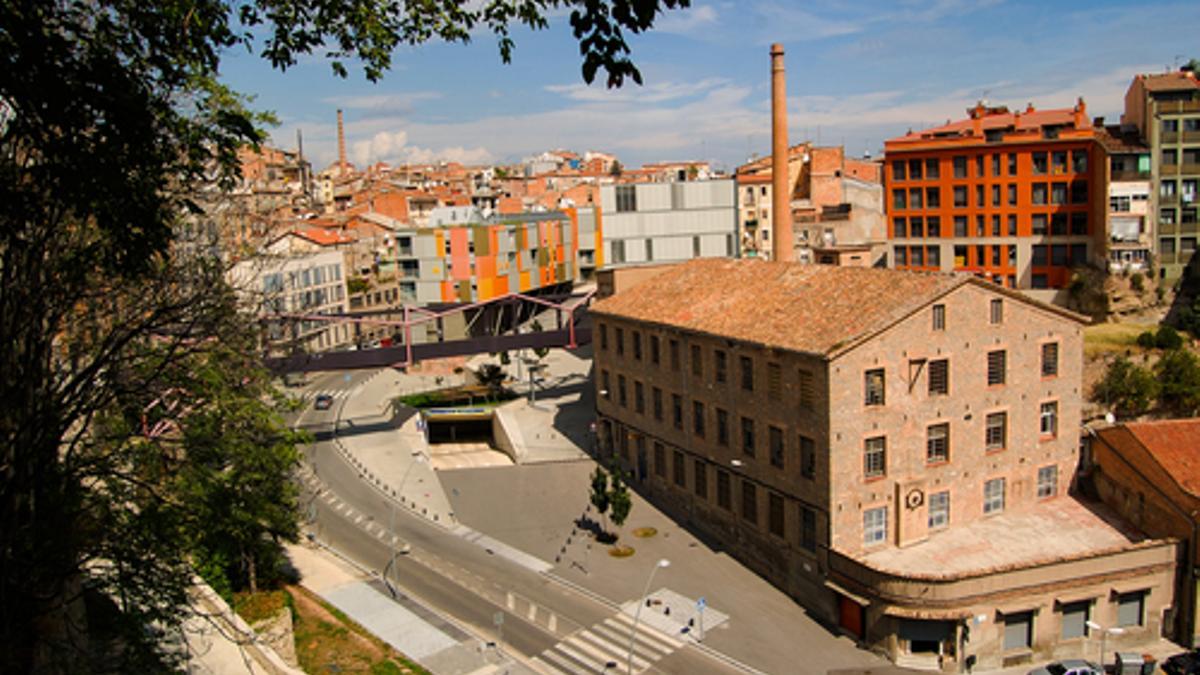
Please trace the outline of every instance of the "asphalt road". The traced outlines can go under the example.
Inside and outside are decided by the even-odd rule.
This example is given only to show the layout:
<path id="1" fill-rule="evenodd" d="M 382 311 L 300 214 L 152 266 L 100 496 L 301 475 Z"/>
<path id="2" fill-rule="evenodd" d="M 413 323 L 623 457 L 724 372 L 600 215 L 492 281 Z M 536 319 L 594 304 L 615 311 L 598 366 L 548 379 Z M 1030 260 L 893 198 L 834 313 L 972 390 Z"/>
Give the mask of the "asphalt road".
<path id="1" fill-rule="evenodd" d="M 532 658 L 574 633 L 615 615 L 615 606 L 589 597 L 514 563 L 404 510 L 363 481 L 357 470 L 345 461 L 335 448 L 330 433 L 345 399 L 340 397 L 328 411 L 313 410 L 310 403 L 292 421 L 313 433 L 319 439 L 305 449 L 306 463 L 325 490 L 307 490 L 303 501 L 309 528 L 322 541 L 369 569 L 388 572 L 387 576 L 402 596 L 401 602 L 417 613 L 423 603 L 453 618 L 478 634 L 498 638 L 493 622 L 496 612 L 504 612 L 502 647 Z M 695 649 L 682 648 L 650 667 L 646 672 L 677 673 L 741 673 Z M 368 372 L 319 374 L 307 385 L 309 390 L 351 390 L 372 374 Z M 407 550 L 395 556 L 393 565 L 389 565 L 395 551 Z M 454 626 L 442 628 L 453 636 Z M 439 620 L 425 612 L 435 626 Z M 393 533 L 399 540 L 392 546 Z"/>

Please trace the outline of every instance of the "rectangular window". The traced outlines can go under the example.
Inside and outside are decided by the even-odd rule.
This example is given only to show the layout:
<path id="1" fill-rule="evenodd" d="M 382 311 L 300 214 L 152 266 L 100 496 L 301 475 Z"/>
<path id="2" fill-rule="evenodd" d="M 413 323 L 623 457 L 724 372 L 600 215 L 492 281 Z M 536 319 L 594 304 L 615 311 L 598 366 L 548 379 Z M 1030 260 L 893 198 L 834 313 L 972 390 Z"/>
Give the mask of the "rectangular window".
<path id="1" fill-rule="evenodd" d="M 673 452 L 673 479 L 676 486 L 681 487 L 686 487 L 686 463 L 684 453 L 678 449 Z"/>
<path id="2" fill-rule="evenodd" d="M 644 414 L 645 410 L 644 391 L 644 387 L 643 383 L 635 380 L 634 385 L 635 411 L 640 414 Z"/>
<path id="3" fill-rule="evenodd" d="M 731 493 L 731 480 L 729 472 L 718 469 L 717 474 L 717 503 L 719 507 L 728 510 L 732 510 Z"/>
<path id="4" fill-rule="evenodd" d="M 1066 183 L 1053 183 L 1051 187 L 1051 203 L 1055 205 L 1063 205 L 1067 203 L 1068 188 Z"/>
<path id="5" fill-rule="evenodd" d="M 870 406 L 885 405 L 885 380 L 884 369 L 873 369 L 866 371 L 864 386 L 865 391 L 864 395 L 865 405 Z"/>
<path id="6" fill-rule="evenodd" d="M 997 176 L 1001 175 L 1001 156 L 999 153 L 991 155 L 991 166 L 992 176 Z"/>
<path id="7" fill-rule="evenodd" d="M 927 463 L 937 463 L 950 461 L 950 435 L 948 422 L 940 424 L 932 425 L 927 428 Z"/>
<path id="8" fill-rule="evenodd" d="M 1033 214 L 1031 218 L 1031 227 L 1033 235 L 1046 235 L 1048 232 L 1048 216 L 1045 214 Z"/>
<path id="9" fill-rule="evenodd" d="M 782 375 L 780 363 L 768 363 L 768 374 L 767 387 L 768 397 L 772 400 L 780 400 L 782 393 Z"/>
<path id="10" fill-rule="evenodd" d="M 1058 403 L 1054 401 L 1042 403 L 1040 407 L 1040 433 L 1044 436 L 1056 436 L 1057 432 L 1057 423 Z"/>
<path id="11" fill-rule="evenodd" d="M 616 328 L 615 333 L 616 353 L 619 357 L 624 355 L 624 332 L 622 328 Z"/>
<path id="12" fill-rule="evenodd" d="M 928 505 L 928 528 L 931 530 L 939 529 L 945 527 L 949 524 L 950 512 L 950 491 L 943 491 L 941 492 L 933 493 L 929 496 Z"/>
<path id="13" fill-rule="evenodd" d="M 907 252 L 907 247 L 897 246 L 894 249 L 894 256 L 896 265 L 902 267 L 908 265 Z"/>
<path id="14" fill-rule="evenodd" d="M 656 335 L 650 336 L 650 359 L 652 364 L 656 365 L 660 365 L 660 338 Z"/>
<path id="15" fill-rule="evenodd" d="M 1003 647 L 1005 651 L 1029 649 L 1032 645 L 1033 623 L 1033 615 L 1031 611 L 1004 614 L 1004 638 Z"/>
<path id="16" fill-rule="evenodd" d="M 985 159 L 984 155 L 980 154 L 975 156 L 975 163 L 976 165 L 975 176 L 980 178 L 984 177 L 985 173 L 984 169 L 985 167 Z"/>
<path id="17" fill-rule="evenodd" d="M 811 409 L 815 404 L 815 386 L 813 380 L 813 376 L 810 371 L 802 369 L 798 371 L 798 390 L 799 404 L 802 408 Z"/>
<path id="18" fill-rule="evenodd" d="M 1053 377 L 1058 375 L 1058 342 L 1043 344 L 1041 348 L 1041 372 L 1043 377 Z"/>
<path id="19" fill-rule="evenodd" d="M 931 238 L 935 238 L 940 237 L 940 217 L 936 216 L 929 216 L 927 220 L 927 235 Z"/>
<path id="20" fill-rule="evenodd" d="M 707 500 L 708 495 L 707 488 L 707 463 L 698 459 L 694 461 L 694 491 L 695 495 L 703 499 Z"/>
<path id="21" fill-rule="evenodd" d="M 991 186 L 991 206 L 1001 206 L 1001 186 L 998 184 L 996 184 Z"/>
<path id="22" fill-rule="evenodd" d="M 1006 448 L 1007 436 L 1007 412 L 998 412 L 996 413 L 990 413 L 986 416 L 985 437 L 985 446 L 986 450 L 1000 450 Z"/>
<path id="23" fill-rule="evenodd" d="M 1006 350 L 995 350 L 987 352 L 987 384 L 990 386 L 1003 385 L 1006 381 Z"/>
<path id="24" fill-rule="evenodd" d="M 1087 623 L 1090 617 L 1091 600 L 1081 601 L 1063 604 L 1061 610 L 1062 616 L 1061 635 L 1062 639 L 1078 638 L 1087 636 Z"/>
<path id="25" fill-rule="evenodd" d="M 605 324 L 600 324 L 599 328 L 600 330 L 600 349 L 603 351 L 607 351 L 608 347 L 608 326 Z"/>
<path id="26" fill-rule="evenodd" d="M 886 437 L 880 437 L 867 438 L 864 443 L 864 477 L 869 478 L 884 476 L 886 473 Z"/>
<path id="27" fill-rule="evenodd" d="M 953 206 L 959 208 L 968 207 L 968 194 L 966 186 L 953 186 Z"/>
<path id="28" fill-rule="evenodd" d="M 742 480 L 741 484 L 742 502 L 741 516 L 745 520 L 753 524 L 757 524 L 757 501 L 756 486 L 748 480 Z"/>
<path id="29" fill-rule="evenodd" d="M 984 488 L 984 497 L 983 512 L 986 514 L 999 512 L 1003 511 L 1005 503 L 1005 478 L 998 478 L 986 481 Z"/>
<path id="30" fill-rule="evenodd" d="M 1017 175 L 1017 157 L 1015 153 L 1009 153 L 1007 157 L 1008 161 L 1008 175 L 1013 176 Z"/>
<path id="31" fill-rule="evenodd" d="M 864 546 L 869 546 L 880 543 L 885 541 L 887 537 L 887 507 L 879 507 L 864 511 L 863 522 L 863 538 Z"/>
<path id="32" fill-rule="evenodd" d="M 954 216 L 953 224 L 955 237 L 967 237 L 968 235 L 967 227 L 968 223 L 966 216 Z"/>
<path id="33" fill-rule="evenodd" d="M 816 457 L 815 440 L 804 436 L 800 436 L 799 441 L 801 457 L 801 475 L 807 479 L 814 479 L 816 472 Z"/>
<path id="34" fill-rule="evenodd" d="M 1040 498 L 1048 498 L 1057 495 L 1057 485 L 1058 469 L 1057 465 L 1050 465 L 1039 468 L 1037 476 L 1037 496 Z"/>
<path id="35" fill-rule="evenodd" d="M 702 353 L 700 345 L 690 345 L 691 369 L 693 375 L 698 377 L 702 376 L 703 367 L 702 366 Z"/>
<path id="36" fill-rule="evenodd" d="M 907 164 L 902 160 L 892 162 L 893 174 L 893 180 L 907 180 Z"/>
<path id="37" fill-rule="evenodd" d="M 930 187 L 925 189 L 925 202 L 928 209 L 940 208 L 940 192 L 939 188 L 934 187 Z"/>
<path id="38" fill-rule="evenodd" d="M 935 304 L 932 308 L 932 330 L 939 331 L 945 330 L 945 304 Z"/>
<path id="39" fill-rule="evenodd" d="M 893 208 L 897 210 L 902 210 L 907 208 L 907 192 L 903 189 L 893 189 Z"/>
<path id="40" fill-rule="evenodd" d="M 1047 173 L 1048 169 L 1047 152 L 1034 152 L 1031 154 L 1033 173 L 1036 175 L 1043 175 Z"/>
<path id="41" fill-rule="evenodd" d="M 665 479 L 667 474 L 665 455 L 665 449 L 661 442 L 655 442 L 653 445 L 654 467 L 655 474 L 659 477 Z"/>
<path id="42" fill-rule="evenodd" d="M 634 359 L 640 361 L 642 358 L 642 350 L 641 335 L 639 331 L 632 331 L 631 335 Z"/>
<path id="43" fill-rule="evenodd" d="M 727 353 L 723 350 L 715 350 L 714 355 L 714 374 L 716 383 L 725 383 L 727 378 Z"/>
<path id="44" fill-rule="evenodd" d="M 784 438 L 782 429 L 774 426 L 769 426 L 769 459 L 772 466 L 780 469 L 784 468 L 784 455 L 785 451 L 784 444 Z"/>
<path id="45" fill-rule="evenodd" d="M 1117 625 L 1121 627 L 1130 626 L 1142 626 L 1144 619 L 1144 606 L 1146 591 L 1138 591 L 1129 593 L 1118 594 L 1118 604 Z"/>
<path id="46" fill-rule="evenodd" d="M 801 518 L 800 544 L 803 549 L 812 552 L 816 552 L 816 512 L 808 507 L 800 506 Z"/>
<path id="47" fill-rule="evenodd" d="M 741 417 L 742 441 L 742 446 L 743 452 L 746 456 L 753 457 L 755 453 L 755 434 L 754 421 L 746 417 Z"/>
<path id="48" fill-rule="evenodd" d="M 716 409 L 717 425 L 717 440 L 719 445 L 728 446 L 729 442 L 728 415 L 727 411 L 718 408 Z"/>
<path id="49" fill-rule="evenodd" d="M 903 217 L 897 217 L 893 219 L 893 236 L 896 238 L 907 238 L 907 220 Z"/>
<path id="50" fill-rule="evenodd" d="M 705 436 L 705 408 L 703 403 L 699 401 L 693 401 L 693 418 L 694 432 L 697 437 L 702 438 Z"/>
<path id="51" fill-rule="evenodd" d="M 785 537 L 784 512 L 784 500 L 782 496 L 774 492 L 768 492 L 768 529 L 770 533 L 780 537 Z"/>
<path id="52" fill-rule="evenodd" d="M 964 156 L 956 156 L 952 158 L 953 176 L 955 178 L 967 178 L 967 158 Z"/>
<path id="53" fill-rule="evenodd" d="M 669 342 L 669 346 L 670 366 L 673 371 L 679 371 L 680 369 L 679 341 L 672 339 Z"/>
<path id="54" fill-rule="evenodd" d="M 1007 187 L 1007 197 L 1008 205 L 1013 206 L 1017 206 L 1017 186 L 1014 184 L 1008 184 Z"/>
<path id="55" fill-rule="evenodd" d="M 1045 205 L 1048 201 L 1048 185 L 1045 183 L 1036 183 L 1032 185 L 1032 203 L 1035 205 Z"/>
<path id="56" fill-rule="evenodd" d="M 676 394 L 672 394 L 673 418 L 673 424 L 676 429 L 683 430 L 683 414 L 682 397 Z"/>
<path id="57" fill-rule="evenodd" d="M 744 391 L 753 391 L 754 385 L 753 361 L 750 357 L 740 356 L 741 380 L 741 386 Z"/>
<path id="58" fill-rule="evenodd" d="M 627 407 L 626 377 L 623 375 L 618 375 L 618 402 L 621 407 Z"/>
<path id="59" fill-rule="evenodd" d="M 909 200 L 910 208 L 915 209 L 919 209 L 923 208 L 922 200 L 923 194 L 923 190 L 919 188 L 912 188 L 909 193 Z"/>
<path id="60" fill-rule="evenodd" d="M 929 395 L 947 395 L 949 392 L 949 367 L 948 360 L 944 359 L 929 361 L 929 374 L 928 387 Z"/>
<path id="61" fill-rule="evenodd" d="M 661 422 L 663 418 L 663 401 L 662 390 L 655 386 L 652 390 L 652 404 L 654 419 Z"/>
<path id="62" fill-rule="evenodd" d="M 992 299 L 990 302 L 990 324 L 999 324 L 1003 322 L 1003 301 L 1000 299 Z"/>
<path id="63" fill-rule="evenodd" d="M 927 159 L 925 162 L 925 174 L 927 179 L 936 179 L 940 177 L 939 161 L 936 159 Z"/>
<path id="64" fill-rule="evenodd" d="M 637 207 L 636 202 L 636 186 L 629 185 L 615 187 L 616 205 L 617 212 L 625 212 L 636 211 Z"/>

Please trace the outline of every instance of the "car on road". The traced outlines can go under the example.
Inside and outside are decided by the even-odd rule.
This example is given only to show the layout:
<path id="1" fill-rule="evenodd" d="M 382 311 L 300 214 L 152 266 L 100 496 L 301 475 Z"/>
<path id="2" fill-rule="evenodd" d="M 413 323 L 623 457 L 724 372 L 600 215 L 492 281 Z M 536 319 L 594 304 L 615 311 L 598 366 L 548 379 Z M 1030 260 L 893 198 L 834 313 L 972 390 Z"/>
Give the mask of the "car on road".
<path id="1" fill-rule="evenodd" d="M 1078 659 L 1065 660 L 1052 662 L 1041 667 L 1029 671 L 1028 675 L 1104 675 L 1104 671 L 1097 665 L 1089 661 Z"/>
<path id="2" fill-rule="evenodd" d="M 333 397 L 328 394 L 319 394 L 314 401 L 314 410 L 326 410 L 332 407 L 333 401 Z"/>

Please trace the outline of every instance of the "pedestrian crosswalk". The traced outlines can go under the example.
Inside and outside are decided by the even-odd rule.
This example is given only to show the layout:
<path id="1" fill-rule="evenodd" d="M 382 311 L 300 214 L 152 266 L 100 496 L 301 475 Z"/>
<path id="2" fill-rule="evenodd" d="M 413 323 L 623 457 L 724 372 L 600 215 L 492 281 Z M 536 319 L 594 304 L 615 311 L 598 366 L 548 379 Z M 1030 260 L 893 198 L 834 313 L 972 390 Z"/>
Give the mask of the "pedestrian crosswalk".
<path id="1" fill-rule="evenodd" d="M 633 630 L 633 619 L 622 612 L 586 629 L 579 631 L 538 655 L 535 660 L 552 672 L 574 675 L 589 673 L 626 673 L 630 675 L 644 671 L 654 663 L 682 647 L 684 643 L 640 622 L 634 635 Z M 628 671 L 631 635 L 633 636 L 632 673 Z"/>
<path id="2" fill-rule="evenodd" d="M 325 395 L 336 401 L 346 397 L 351 394 L 351 390 L 337 389 L 322 389 L 318 390 L 311 390 L 306 392 L 302 395 L 303 400 L 310 401 L 314 400 L 320 396 Z"/>

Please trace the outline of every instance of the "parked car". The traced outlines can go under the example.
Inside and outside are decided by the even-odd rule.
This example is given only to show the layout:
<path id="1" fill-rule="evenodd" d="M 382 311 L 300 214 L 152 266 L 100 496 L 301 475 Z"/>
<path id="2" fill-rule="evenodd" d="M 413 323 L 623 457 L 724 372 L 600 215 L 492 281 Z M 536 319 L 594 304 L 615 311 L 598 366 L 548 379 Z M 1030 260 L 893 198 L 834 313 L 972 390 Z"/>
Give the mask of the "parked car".
<path id="1" fill-rule="evenodd" d="M 333 397 L 327 394 L 320 394 L 315 398 L 314 405 L 314 409 L 319 410 L 326 410 L 332 407 L 333 401 Z"/>
<path id="2" fill-rule="evenodd" d="M 1193 649 L 1192 651 L 1177 654 L 1166 659 L 1161 668 L 1170 675 L 1200 675 L 1200 649 Z"/>
<path id="3" fill-rule="evenodd" d="M 1104 675 L 1103 669 L 1094 663 L 1080 659 L 1070 659 L 1061 661 L 1055 661 L 1038 668 L 1029 671 L 1028 675 Z"/>

